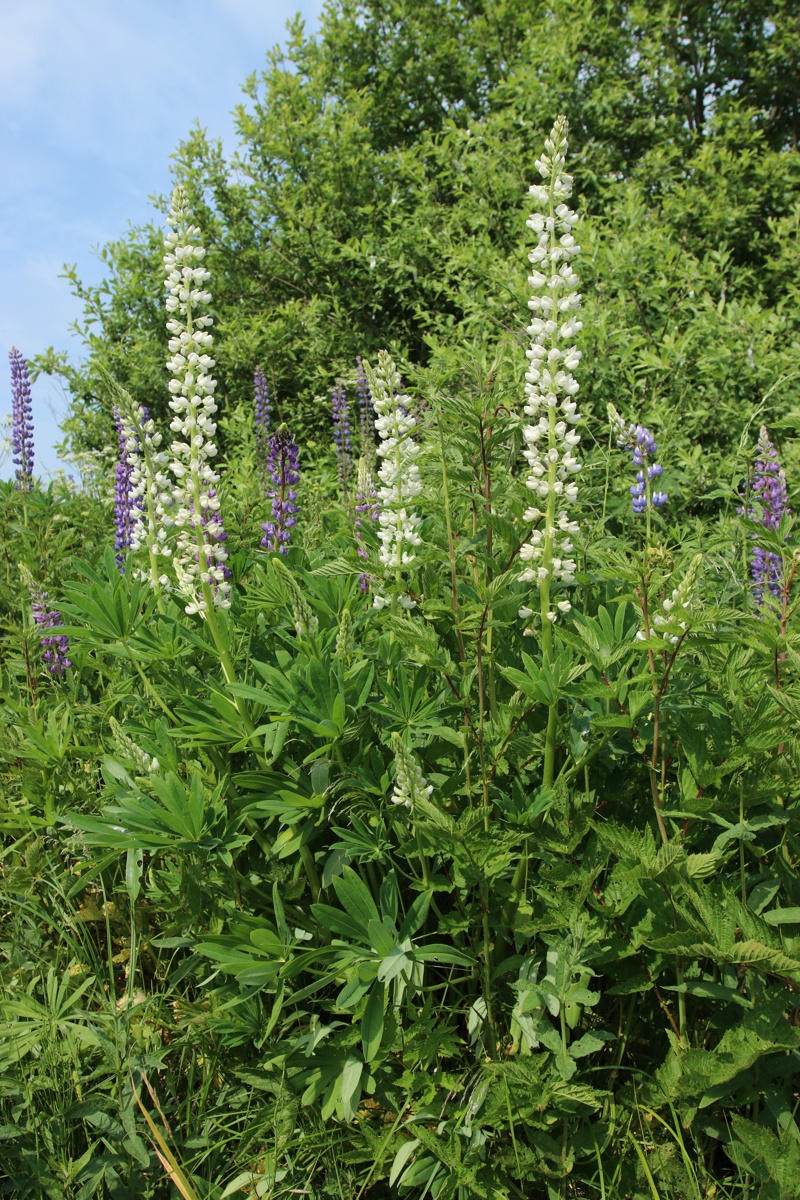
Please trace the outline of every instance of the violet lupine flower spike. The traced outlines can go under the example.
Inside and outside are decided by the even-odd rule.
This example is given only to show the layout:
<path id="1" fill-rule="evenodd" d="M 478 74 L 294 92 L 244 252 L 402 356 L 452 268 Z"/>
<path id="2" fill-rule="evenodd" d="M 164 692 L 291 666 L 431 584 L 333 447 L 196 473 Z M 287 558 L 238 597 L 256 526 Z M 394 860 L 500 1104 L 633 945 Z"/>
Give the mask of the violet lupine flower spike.
<path id="1" fill-rule="evenodd" d="M 272 502 L 272 518 L 260 526 L 265 534 L 261 541 L 261 546 L 287 555 L 291 528 L 296 524 L 297 503 L 295 487 L 299 481 L 299 450 L 288 427 L 284 422 L 269 441 L 268 469 L 273 486 L 267 496 Z"/>
<path id="2" fill-rule="evenodd" d="M 776 449 L 769 438 L 767 428 L 763 425 L 760 430 L 751 496 L 761 507 L 760 523 L 766 530 L 778 530 L 782 516 L 789 515 L 785 474 L 780 465 Z M 758 606 L 762 603 L 765 589 L 776 598 L 781 598 L 783 582 L 783 564 L 781 556 L 755 544 L 751 564 L 751 570 L 754 587 L 753 592 Z M 747 516 L 755 516 L 754 510 L 750 509 Z"/>
<path id="3" fill-rule="evenodd" d="M 257 367 L 254 374 L 254 423 L 257 463 L 259 471 L 266 472 L 267 468 L 271 407 L 267 381 L 262 369 Z"/>
<path id="4" fill-rule="evenodd" d="M 207 330 L 214 321 L 209 315 L 194 315 L 212 299 L 204 285 L 211 276 L 201 262 L 206 252 L 198 242 L 201 230 L 191 223 L 191 213 L 184 189 L 179 186 L 174 190 L 167 222 L 171 228 L 165 239 L 164 263 L 169 294 L 165 306 L 171 315 L 166 327 L 170 333 L 168 369 L 172 372 L 170 406 L 175 414 L 169 428 L 181 437 L 172 443 L 175 509 L 171 517 L 178 531 L 176 551 L 173 561 L 179 590 L 187 600 L 186 613 L 204 613 L 212 607 L 230 608 L 225 546 L 216 486 L 220 479 L 209 462 L 218 452 L 213 440 L 217 425 L 211 420 L 217 409 L 213 396 L 217 383 L 209 373 L 216 363 L 207 352 L 213 340 Z"/>
<path id="5" fill-rule="evenodd" d="M 544 183 L 531 185 L 530 193 L 537 208 L 526 223 L 538 236 L 538 244 L 527 256 L 534 267 L 528 281 L 534 293 L 528 303 L 533 315 L 527 330 L 531 337 L 526 377 L 524 413 L 535 421 L 522 429 L 526 447 L 523 453 L 531 469 L 526 484 L 545 507 L 530 507 L 524 514 L 525 521 L 544 521 L 520 550 L 520 558 L 529 564 L 519 578 L 539 585 L 543 646 L 548 657 L 552 652 L 552 627 L 559 614 L 570 611 L 570 602 L 564 597 L 551 606 L 552 585 L 575 582 L 572 535 L 578 532 L 578 524 L 570 518 L 567 506 L 575 503 L 578 489 L 574 477 L 581 467 L 573 452 L 581 438 L 573 429 L 580 418 L 574 398 L 580 387 L 572 374 L 582 355 L 572 343 L 583 324 L 576 316 L 580 308 L 579 280 L 570 263 L 580 251 L 572 232 L 579 219 L 566 203 L 572 193 L 572 177 L 565 172 L 568 125 L 565 117 L 559 116 L 536 164 Z M 522 616 L 531 616 L 531 609 L 521 609 Z"/>
<path id="6" fill-rule="evenodd" d="M 27 361 L 17 347 L 12 347 L 9 356 L 11 371 L 12 409 L 12 451 L 13 461 L 16 467 L 15 484 L 17 490 L 31 491 L 33 487 L 34 433 L 31 389 Z"/>
<path id="7" fill-rule="evenodd" d="M 399 372 L 386 350 L 380 350 L 375 371 L 364 363 L 376 414 L 375 427 L 380 439 L 376 454 L 384 461 L 377 475 L 382 485 L 378 491 L 379 511 L 379 559 L 384 571 L 384 586 L 388 585 L 403 608 L 411 609 L 416 603 L 401 586 L 401 570 L 415 560 L 415 548 L 421 544 L 418 528 L 422 518 L 413 511 L 412 503 L 422 490 L 418 467 L 415 461 L 419 448 L 410 435 L 417 423 L 409 411 L 411 400 L 403 393 Z M 373 602 L 375 607 L 382 608 L 388 603 L 383 595 L 376 593 Z"/>
<path id="8" fill-rule="evenodd" d="M 337 469 L 342 495 L 343 502 L 347 505 L 352 462 L 352 440 L 346 389 L 340 381 L 332 391 L 332 405 L 333 435 L 336 455 Z"/>
<path id="9" fill-rule="evenodd" d="M 356 385 L 359 409 L 359 455 L 366 463 L 370 470 L 374 471 L 375 457 L 374 424 L 374 409 L 368 379 L 361 356 L 356 356 Z"/>
<path id="10" fill-rule="evenodd" d="M 118 459 L 115 470 L 115 488 L 114 495 L 115 541 L 116 561 L 120 571 L 124 571 L 126 553 L 132 545 L 133 531 L 136 520 L 133 510 L 141 505 L 141 500 L 132 498 L 131 476 L 138 453 L 138 438 L 131 434 L 119 410 L 114 408 L 114 419 L 118 440 Z M 133 439 L 133 450 L 129 445 Z"/>
<path id="11" fill-rule="evenodd" d="M 641 425 L 631 426 L 627 448 L 632 451 L 633 463 L 637 468 L 636 481 L 630 488 L 634 513 L 646 512 L 650 509 L 664 507 L 668 498 L 667 493 L 652 489 L 653 481 L 662 475 L 663 467 L 654 460 L 658 450 L 658 444 L 649 429 Z"/>
<path id="12" fill-rule="evenodd" d="M 30 596 L 33 620 L 38 631 L 45 634 L 40 639 L 43 661 L 50 675 L 62 679 L 73 663 L 68 657 L 69 641 L 67 635 L 44 631 L 57 630 L 63 623 L 60 613 L 48 606 L 48 593 L 37 585 L 27 567 L 19 563 L 20 574 Z"/>

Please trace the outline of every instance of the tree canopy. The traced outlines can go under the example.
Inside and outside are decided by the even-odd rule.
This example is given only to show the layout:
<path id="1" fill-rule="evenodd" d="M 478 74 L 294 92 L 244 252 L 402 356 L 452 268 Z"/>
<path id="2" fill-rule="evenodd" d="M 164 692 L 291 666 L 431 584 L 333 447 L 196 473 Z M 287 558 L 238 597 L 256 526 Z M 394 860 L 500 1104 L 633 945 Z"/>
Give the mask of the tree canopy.
<path id="1" fill-rule="evenodd" d="M 736 439 L 768 393 L 775 429 L 797 404 L 799 159 L 797 142 L 800 18 L 789 0 L 667 2 L 619 0 L 329 0 L 315 37 L 296 19 L 284 48 L 269 52 L 263 72 L 247 79 L 236 119 L 240 147 L 230 159 L 202 129 L 195 129 L 175 152 L 174 174 L 187 187 L 209 254 L 215 317 L 215 348 L 224 409 L 250 400 L 254 366 L 263 366 L 280 415 L 308 434 L 329 421 L 327 395 L 336 377 L 352 378 L 355 356 L 387 346 L 409 372 L 460 354 L 463 343 L 490 350 L 522 331 L 526 309 L 525 221 L 538 148 L 558 111 L 570 117 L 573 169 L 585 216 L 584 292 L 592 296 L 582 347 L 592 366 L 585 405 L 597 411 L 623 396 L 628 407 L 671 432 L 690 493 L 701 447 L 710 470 L 716 446 Z M 45 365 L 65 370 L 73 400 L 65 431 L 74 446 L 108 443 L 109 409 L 96 368 L 102 366 L 158 416 L 167 413 L 163 371 L 167 341 L 159 296 L 163 237 L 160 220 L 129 232 L 102 250 L 107 280 L 91 288 L 69 273 L 85 307 L 81 327 L 89 357 L 76 368 L 46 357 Z"/>

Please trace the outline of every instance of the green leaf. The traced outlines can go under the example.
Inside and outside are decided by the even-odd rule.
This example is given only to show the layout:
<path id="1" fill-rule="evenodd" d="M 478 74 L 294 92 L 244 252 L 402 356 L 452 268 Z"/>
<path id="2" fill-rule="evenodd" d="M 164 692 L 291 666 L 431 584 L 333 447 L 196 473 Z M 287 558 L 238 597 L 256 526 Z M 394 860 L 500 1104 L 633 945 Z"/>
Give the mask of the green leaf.
<path id="1" fill-rule="evenodd" d="M 762 913 L 762 918 L 768 925 L 777 926 L 785 924 L 800 924 L 800 907 L 779 907 Z"/>
<path id="2" fill-rule="evenodd" d="M 342 875 L 333 879 L 333 887 L 342 906 L 366 932 L 369 925 L 370 920 L 380 921 L 380 916 L 369 890 L 354 870 L 350 866 L 345 866 Z"/>
<path id="3" fill-rule="evenodd" d="M 360 1100 L 361 1092 L 361 1081 L 364 1068 L 364 1062 L 348 1055 L 343 1068 L 340 1083 L 340 1096 L 342 1115 L 342 1119 L 348 1123 L 353 1120 Z"/>
<path id="4" fill-rule="evenodd" d="M 372 987 L 364 1012 L 361 1025 L 362 1047 L 365 1062 L 369 1063 L 373 1061 L 379 1050 L 383 1034 L 384 1024 L 385 984 L 380 980 L 376 980 Z"/>
<path id="5" fill-rule="evenodd" d="M 389 1188 L 394 1187 L 401 1175 L 408 1161 L 419 1146 L 421 1142 L 416 1137 L 403 1142 L 395 1155 L 389 1175 Z"/>

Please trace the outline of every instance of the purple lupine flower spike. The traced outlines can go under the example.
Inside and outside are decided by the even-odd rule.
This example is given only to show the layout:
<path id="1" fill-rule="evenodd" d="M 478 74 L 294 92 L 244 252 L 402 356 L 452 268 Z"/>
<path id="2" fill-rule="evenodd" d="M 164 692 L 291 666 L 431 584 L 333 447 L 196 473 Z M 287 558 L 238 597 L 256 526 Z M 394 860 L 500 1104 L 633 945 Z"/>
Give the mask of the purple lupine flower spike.
<path id="1" fill-rule="evenodd" d="M 667 503 L 668 494 L 657 490 L 650 490 L 649 485 L 663 474 L 663 467 L 654 461 L 658 448 L 657 443 L 649 429 L 641 425 L 630 426 L 626 440 L 620 443 L 632 451 L 633 463 L 637 467 L 636 482 L 630 488 L 633 511 L 638 514 L 647 511 L 648 507 L 661 508 Z"/>
<path id="2" fill-rule="evenodd" d="M 356 516 L 354 524 L 357 539 L 359 543 L 358 556 L 367 559 L 368 553 L 363 543 L 363 531 L 362 520 L 363 516 L 367 521 L 378 522 L 380 515 L 380 505 L 371 470 L 363 458 L 359 462 L 355 510 Z"/>
<path id="3" fill-rule="evenodd" d="M 268 469 L 273 486 L 268 495 L 272 502 L 272 519 L 261 525 L 265 535 L 261 541 L 261 546 L 287 555 L 291 529 L 296 523 L 297 508 L 295 487 L 299 480 L 299 451 L 286 424 L 282 424 L 269 441 Z"/>
<path id="4" fill-rule="evenodd" d="M 333 436 L 336 450 L 337 470 L 344 499 L 346 500 L 351 471 L 352 451 L 352 439 L 346 391 L 342 383 L 338 383 L 332 393 Z"/>
<path id="5" fill-rule="evenodd" d="M 11 371 L 12 395 L 12 449 L 13 461 L 16 467 L 15 482 L 16 490 L 31 491 L 33 487 L 34 432 L 31 389 L 27 361 L 17 347 L 12 347 L 9 356 Z"/>
<path id="6" fill-rule="evenodd" d="M 371 393 L 367 376 L 361 357 L 356 355 L 356 385 L 359 409 L 360 456 L 372 464 L 375 459 L 374 424 L 374 411 Z"/>
<path id="7" fill-rule="evenodd" d="M 785 473 L 781 468 L 776 449 L 769 438 L 766 426 L 761 426 L 753 481 L 752 498 L 761 504 L 761 525 L 768 530 L 778 530 L 783 515 L 790 515 L 787 499 Z M 765 587 L 776 599 L 782 596 L 783 564 L 780 555 L 762 548 L 756 544 L 754 548 L 751 569 L 754 586 L 754 594 L 757 604 L 762 603 Z M 746 515 L 755 516 L 753 509 L 749 509 Z"/>
<path id="8" fill-rule="evenodd" d="M 133 529 L 136 518 L 133 510 L 141 508 L 141 499 L 132 497 L 132 477 L 138 439 L 131 433 L 118 410 L 114 409 L 114 418 L 118 439 L 118 459 L 115 470 L 114 512 L 116 561 L 120 571 L 124 571 L 126 551 L 131 547 L 133 538 Z M 135 442 L 132 450 L 130 441 Z"/>
<path id="9" fill-rule="evenodd" d="M 66 635 L 48 634 L 40 639 L 40 644 L 43 649 L 43 660 L 52 676 L 62 678 L 72 663 L 68 656 L 69 648 L 69 640 Z M 32 614 L 35 624 L 40 630 L 55 629 L 63 625 L 60 612 L 48 608 L 48 593 L 44 591 L 31 591 Z"/>
<path id="10" fill-rule="evenodd" d="M 258 468 L 263 471 L 267 468 L 269 445 L 269 429 L 271 410 L 270 399 L 266 377 L 259 366 L 254 372 L 254 421 Z"/>

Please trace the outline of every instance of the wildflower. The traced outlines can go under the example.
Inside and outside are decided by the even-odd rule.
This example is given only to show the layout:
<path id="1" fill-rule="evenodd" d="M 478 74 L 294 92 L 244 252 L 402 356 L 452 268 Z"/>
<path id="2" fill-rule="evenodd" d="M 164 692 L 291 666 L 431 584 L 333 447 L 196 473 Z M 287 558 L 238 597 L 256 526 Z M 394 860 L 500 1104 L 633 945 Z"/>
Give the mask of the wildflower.
<path id="1" fill-rule="evenodd" d="M 141 509 L 141 497 L 138 493 L 134 500 L 131 494 L 131 481 L 133 465 L 138 460 L 138 438 L 126 425 L 120 410 L 114 408 L 114 419 L 118 440 L 118 459 L 115 470 L 114 512 L 115 526 L 115 542 L 116 560 L 120 571 L 124 571 L 125 552 L 131 547 L 134 527 L 137 519 L 134 515 L 134 509 Z M 133 440 L 133 447 L 128 446 Z"/>
<path id="2" fill-rule="evenodd" d="M 663 474 L 663 467 L 654 460 L 659 447 L 649 429 L 641 424 L 626 423 L 613 404 L 608 403 L 607 408 L 610 427 L 617 446 L 632 453 L 633 464 L 638 468 L 634 483 L 630 488 L 633 511 L 637 513 L 648 512 L 653 508 L 660 508 L 667 502 L 668 494 L 652 489 L 652 482 Z"/>
<path id="3" fill-rule="evenodd" d="M 434 790 L 433 785 L 427 785 L 419 764 L 413 753 L 404 743 L 399 733 L 395 732 L 392 735 L 392 743 L 395 757 L 396 779 L 391 798 L 393 804 L 407 807 L 413 810 L 416 801 L 428 798 Z"/>
<path id="4" fill-rule="evenodd" d="M 135 415 L 119 414 L 126 439 L 128 465 L 130 469 L 128 485 L 130 529 L 130 549 L 135 554 L 144 546 L 150 561 L 150 572 L 138 570 L 135 577 L 149 580 L 151 586 L 169 588 L 170 578 L 159 567 L 158 558 L 171 556 L 172 550 L 169 537 L 173 522 L 171 513 L 174 505 L 170 481 L 166 473 L 170 457 L 162 448 L 162 434 L 157 430 L 146 406 L 140 405 L 133 410 Z"/>
<path id="5" fill-rule="evenodd" d="M 216 363 L 207 352 L 213 340 L 207 330 L 213 322 L 209 315 L 194 315 L 212 299 L 204 285 L 211 275 L 201 262 L 206 252 L 197 242 L 200 232 L 190 221 L 191 214 L 183 187 L 176 187 L 167 221 L 171 228 L 165 239 L 164 263 L 169 291 L 166 307 L 171 316 L 166 325 L 170 333 L 168 369 L 172 372 L 170 406 L 175 414 L 169 428 L 180 437 L 171 444 L 173 459 L 170 468 L 175 478 L 173 522 L 178 531 L 174 567 L 179 589 L 187 600 L 186 613 L 205 612 L 212 604 L 224 609 L 230 606 L 228 581 L 225 568 L 226 554 L 216 489 L 219 479 L 209 462 L 217 453 L 213 438 L 217 428 L 212 418 L 217 409 L 213 396 L 217 383 L 209 373 Z"/>
<path id="6" fill-rule="evenodd" d="M 23 564 L 19 564 L 20 575 L 29 592 L 34 623 L 39 631 L 54 630 L 64 624 L 59 611 L 49 608 L 47 592 L 37 586 L 28 568 Z M 62 678 L 73 664 L 68 656 L 69 648 L 69 639 L 65 634 L 47 633 L 39 639 L 43 651 L 42 658 L 50 674 L 54 677 Z"/>
<path id="7" fill-rule="evenodd" d="M 363 534 L 362 519 L 366 514 L 366 519 L 373 522 L 378 522 L 380 515 L 380 506 L 370 466 L 363 457 L 359 459 L 355 510 L 356 518 L 354 522 L 356 537 L 359 543 L 358 556 L 367 559 L 368 553 L 363 544 Z"/>
<path id="8" fill-rule="evenodd" d="M 624 419 L 619 413 L 613 404 L 608 403 L 607 408 L 608 418 L 611 432 L 618 447 L 627 448 L 630 431 L 633 427 L 627 424 Z"/>
<path id="9" fill-rule="evenodd" d="M 341 663 L 345 670 L 350 664 L 354 645 L 352 613 L 346 608 L 341 612 L 335 647 L 335 656 Z"/>
<path id="10" fill-rule="evenodd" d="M 16 467 L 15 484 L 17 490 L 31 491 L 33 487 L 33 464 L 34 458 L 32 400 L 27 359 L 13 346 L 9 354 L 11 371 L 12 409 L 12 447 L 13 461 Z"/>
<path id="11" fill-rule="evenodd" d="M 254 421 L 257 461 L 259 470 L 265 471 L 267 466 L 271 407 L 266 377 L 259 366 L 254 373 Z"/>
<path id="12" fill-rule="evenodd" d="M 370 470 L 374 469 L 375 455 L 374 430 L 374 409 L 366 371 L 360 355 L 356 357 L 356 386 L 359 410 L 359 448 L 360 456 L 365 462 Z"/>
<path id="13" fill-rule="evenodd" d="M 628 448 L 632 450 L 633 462 L 637 469 L 635 484 L 630 487 L 633 511 L 637 513 L 645 512 L 652 507 L 659 508 L 666 504 L 668 497 L 666 493 L 652 489 L 652 482 L 663 474 L 663 467 L 654 460 L 658 448 L 657 443 L 650 430 L 641 425 L 631 426 Z"/>
<path id="14" fill-rule="evenodd" d="M 777 530 L 783 517 L 791 514 L 788 506 L 785 473 L 781 467 L 775 447 L 769 438 L 767 428 L 763 425 L 760 430 L 751 497 L 761 504 L 760 524 L 767 530 Z M 751 564 L 751 571 L 754 584 L 754 595 L 758 605 L 762 602 L 765 587 L 776 599 L 782 595 L 783 565 L 781 556 L 772 551 L 766 550 L 755 544 Z M 750 517 L 756 516 L 751 507 L 746 515 Z"/>
<path id="15" fill-rule="evenodd" d="M 111 716 L 109 723 L 116 742 L 123 755 L 132 761 L 139 774 L 144 775 L 152 774 L 159 770 L 159 763 L 157 759 L 149 755 L 143 750 L 128 736 L 115 718 Z"/>
<path id="16" fill-rule="evenodd" d="M 352 448 L 352 439 L 347 400 L 346 389 L 340 381 L 333 390 L 332 398 L 333 435 L 336 454 L 337 470 L 344 500 L 346 501 L 351 470 Z"/>
<path id="17" fill-rule="evenodd" d="M 318 619 L 308 603 L 302 590 L 288 567 L 280 559 L 274 558 L 272 562 L 273 568 L 277 571 L 288 594 L 288 601 L 291 609 L 296 631 L 299 636 L 315 636 L 318 631 L 319 625 Z"/>
<path id="18" fill-rule="evenodd" d="M 419 470 L 415 461 L 419 448 L 410 436 L 417 423 L 407 410 L 411 400 L 401 391 L 400 376 L 387 351 L 380 351 L 375 371 L 364 363 L 376 415 L 375 427 L 380 439 L 376 454 L 384 461 L 377 475 L 382 484 L 377 493 L 380 506 L 378 538 L 380 542 L 379 559 L 386 577 L 392 571 L 398 581 L 401 568 L 410 565 L 415 559 L 415 548 L 422 543 L 417 530 L 422 520 L 410 505 L 421 492 Z M 403 607 L 412 608 L 415 602 L 406 596 L 399 599 Z M 376 607 L 381 607 L 380 597 L 376 597 Z"/>
<path id="19" fill-rule="evenodd" d="M 691 621 L 695 598 L 694 592 L 696 579 L 702 559 L 702 554 L 697 553 L 693 558 L 683 579 L 677 587 L 672 590 L 671 597 L 664 600 L 662 604 L 662 612 L 654 614 L 652 620 L 653 630 L 665 637 L 673 644 L 677 644 L 682 636 L 687 632 Z"/>
<path id="20" fill-rule="evenodd" d="M 288 551 L 291 529 L 296 523 L 297 504 L 295 486 L 299 481 L 299 450 L 287 425 L 283 423 L 269 441 L 268 469 L 273 485 L 267 497 L 272 501 L 272 519 L 261 525 L 264 535 L 260 545 L 286 555 Z"/>
<path id="21" fill-rule="evenodd" d="M 574 477 L 581 469 L 573 451 L 581 439 L 574 427 L 580 419 L 574 397 L 580 388 L 572 373 L 579 363 L 582 354 L 572 343 L 583 324 L 577 317 L 580 307 L 579 280 L 570 262 L 580 251 L 572 232 L 579 219 L 566 203 L 572 193 L 572 178 L 564 171 L 568 128 L 566 118 L 559 116 L 545 145 L 545 151 L 536 163 L 544 183 L 530 186 L 530 194 L 538 208 L 526 223 L 538 236 L 538 244 L 528 255 L 533 269 L 528 281 L 534 293 L 528 303 L 533 315 L 527 331 L 531 337 L 526 376 L 524 413 L 534 422 L 523 427 L 524 455 L 531 469 L 525 483 L 545 508 L 530 507 L 523 516 L 530 523 L 543 518 L 543 527 L 535 530 L 520 552 L 521 559 L 529 564 L 519 578 L 539 585 L 543 624 L 555 622 L 559 612 L 569 611 L 569 600 L 550 607 L 551 583 L 574 583 L 576 566 L 571 538 L 578 530 L 578 524 L 570 518 L 567 506 L 576 502 L 578 488 Z"/>

